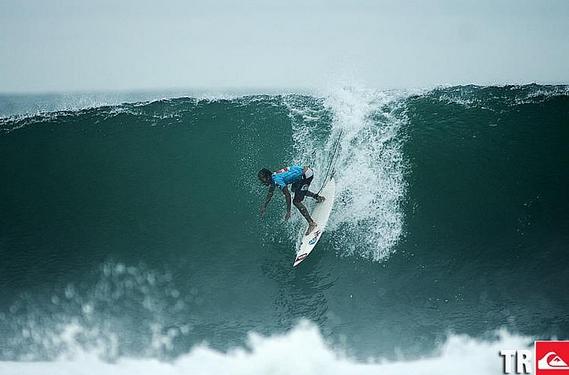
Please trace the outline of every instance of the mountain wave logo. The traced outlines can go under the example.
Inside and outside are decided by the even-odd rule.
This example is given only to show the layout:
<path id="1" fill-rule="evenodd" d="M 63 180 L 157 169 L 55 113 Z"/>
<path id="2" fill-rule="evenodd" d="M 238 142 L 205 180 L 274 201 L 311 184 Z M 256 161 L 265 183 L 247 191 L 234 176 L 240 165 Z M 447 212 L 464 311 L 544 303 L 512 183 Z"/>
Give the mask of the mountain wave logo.
<path id="1" fill-rule="evenodd" d="M 547 352 L 538 362 L 538 369 L 564 369 L 569 370 L 569 367 L 565 361 L 558 355 L 554 352 Z"/>
<path id="2" fill-rule="evenodd" d="M 535 348 L 536 372 L 537 375 L 556 375 L 560 374 L 569 375 L 569 341 L 535 341 Z"/>

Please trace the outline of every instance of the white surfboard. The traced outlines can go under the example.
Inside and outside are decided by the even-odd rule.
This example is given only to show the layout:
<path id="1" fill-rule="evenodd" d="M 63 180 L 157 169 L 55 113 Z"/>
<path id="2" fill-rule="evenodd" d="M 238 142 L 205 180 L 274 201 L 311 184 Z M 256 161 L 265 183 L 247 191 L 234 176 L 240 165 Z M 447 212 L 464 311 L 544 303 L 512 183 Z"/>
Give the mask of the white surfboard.
<path id="1" fill-rule="evenodd" d="M 304 235 L 308 226 L 308 224 L 304 227 L 302 240 L 299 248 L 297 251 L 293 266 L 294 267 L 301 263 L 312 251 L 320 239 L 324 231 L 332 209 L 335 197 L 335 182 L 334 178 L 331 178 L 322 189 L 319 194 L 326 198 L 324 202 L 316 204 L 311 214 L 313 220 L 317 223 L 317 227 L 313 229 L 309 235 Z"/>

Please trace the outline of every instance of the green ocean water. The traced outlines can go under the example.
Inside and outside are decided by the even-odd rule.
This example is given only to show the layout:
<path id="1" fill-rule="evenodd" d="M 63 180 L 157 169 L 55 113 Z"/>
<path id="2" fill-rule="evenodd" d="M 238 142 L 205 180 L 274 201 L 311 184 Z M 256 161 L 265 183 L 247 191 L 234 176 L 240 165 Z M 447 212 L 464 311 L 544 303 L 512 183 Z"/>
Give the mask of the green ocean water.
<path id="1" fill-rule="evenodd" d="M 569 238 L 569 97 L 567 87 L 529 85 L 498 87 L 461 86 L 417 92 L 346 88 L 321 95 L 280 94 L 211 98 L 179 97 L 157 100 L 119 99 L 126 102 L 65 110 L 54 99 L 44 98 L 49 110 L 37 113 L 31 98 L 0 97 L 0 356 L 1 360 L 52 359 L 74 348 L 101 349 L 105 358 L 142 357 L 175 358 L 203 341 L 220 351 L 244 344 L 250 331 L 269 336 L 287 331 L 303 319 L 317 325 L 326 341 L 356 357 L 416 357 L 432 351 L 452 332 L 480 338 L 501 327 L 528 336 L 569 338 L 568 250 Z M 291 268 L 302 220 L 296 211 L 290 223 L 284 222 L 284 199 L 276 194 L 263 221 L 258 213 L 266 191 L 255 178 L 261 167 L 275 169 L 295 163 L 314 166 L 317 188 L 330 162 L 337 168 L 338 196 L 329 227 L 313 254 L 297 268 Z M 341 142 L 338 159 L 329 160 L 335 141 Z"/>

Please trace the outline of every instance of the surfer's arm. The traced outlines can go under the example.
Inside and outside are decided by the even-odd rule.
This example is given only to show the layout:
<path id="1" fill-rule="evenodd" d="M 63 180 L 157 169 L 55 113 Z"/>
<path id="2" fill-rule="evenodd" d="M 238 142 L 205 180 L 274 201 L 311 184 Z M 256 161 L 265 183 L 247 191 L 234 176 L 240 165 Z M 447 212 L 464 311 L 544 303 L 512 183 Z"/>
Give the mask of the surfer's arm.
<path id="1" fill-rule="evenodd" d="M 271 200 L 274 192 L 275 186 L 273 185 L 272 184 L 269 188 L 266 198 L 261 208 L 260 212 L 261 216 L 263 216 L 265 212 L 266 208 L 268 204 Z"/>
<path id="2" fill-rule="evenodd" d="M 291 212 L 291 195 L 287 187 L 285 186 L 282 190 L 284 196 L 285 196 L 287 207 L 287 212 L 285 216 L 285 220 L 287 220 L 290 218 Z"/>

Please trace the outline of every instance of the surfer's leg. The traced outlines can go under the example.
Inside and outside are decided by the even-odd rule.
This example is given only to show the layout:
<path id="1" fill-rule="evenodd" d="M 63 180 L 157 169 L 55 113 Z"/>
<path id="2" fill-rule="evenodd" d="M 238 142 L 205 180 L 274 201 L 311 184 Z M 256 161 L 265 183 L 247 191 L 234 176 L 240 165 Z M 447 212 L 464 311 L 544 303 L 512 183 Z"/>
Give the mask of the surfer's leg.
<path id="1" fill-rule="evenodd" d="M 309 224 L 309 225 L 305 233 L 305 235 L 309 235 L 317 226 L 318 225 L 314 222 L 310 223 Z"/>
<path id="2" fill-rule="evenodd" d="M 317 201 L 319 203 L 323 202 L 325 199 L 325 197 L 321 196 L 316 193 L 315 193 L 308 191 L 306 193 L 307 196 L 311 197 Z"/>
<path id="3" fill-rule="evenodd" d="M 295 206 L 303 216 L 308 222 L 309 223 L 313 222 L 313 220 L 310 215 L 308 211 L 301 201 L 295 199 L 294 201 L 293 199 L 293 203 Z"/>
<path id="4" fill-rule="evenodd" d="M 293 202 L 295 206 L 307 221 L 309 225 L 308 230 L 307 228 L 306 234 L 309 234 L 317 225 L 312 218 L 309 213 L 305 206 L 304 206 L 300 200 L 293 200 Z"/>
<path id="5" fill-rule="evenodd" d="M 314 194 L 308 191 L 309 186 L 314 176 L 311 176 L 302 180 L 296 185 L 295 195 L 294 196 L 293 203 L 295 206 L 308 222 L 309 225 L 306 234 L 309 234 L 317 225 L 312 218 L 306 208 L 302 203 L 305 195 Z"/>

